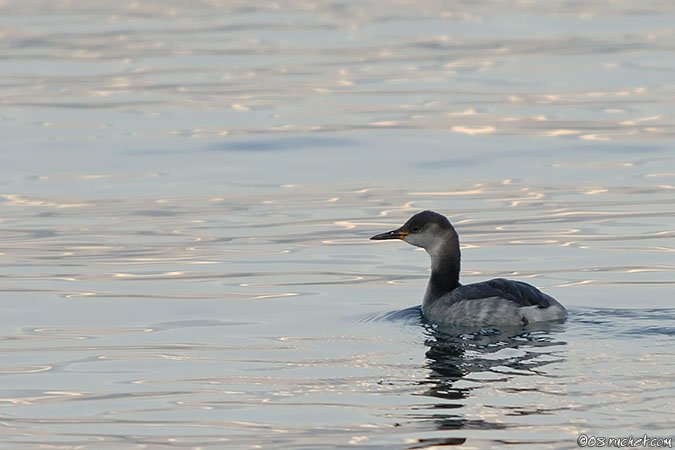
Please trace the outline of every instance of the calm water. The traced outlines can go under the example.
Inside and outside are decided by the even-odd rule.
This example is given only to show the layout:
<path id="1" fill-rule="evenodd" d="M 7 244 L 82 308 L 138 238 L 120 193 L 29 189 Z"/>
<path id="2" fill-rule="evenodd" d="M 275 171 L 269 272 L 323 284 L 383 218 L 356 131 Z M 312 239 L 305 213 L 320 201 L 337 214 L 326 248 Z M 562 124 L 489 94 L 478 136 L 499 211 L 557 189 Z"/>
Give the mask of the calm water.
<path id="1" fill-rule="evenodd" d="M 663 1 L 533 2 L 340 2 L 132 1 L 0 1 L 0 132 L 0 227 L 0 449 L 423 448 L 459 445 L 463 448 L 575 448 L 577 435 L 672 437 L 675 426 L 675 148 L 675 3 Z M 465 283 L 503 275 L 537 284 L 571 309 L 568 323 L 495 334 L 433 330 L 421 324 L 415 310 L 386 315 L 419 304 L 428 277 L 428 255 L 404 244 L 368 242 L 368 236 L 398 226 L 412 213 L 429 207 L 448 214 L 462 237 Z"/>

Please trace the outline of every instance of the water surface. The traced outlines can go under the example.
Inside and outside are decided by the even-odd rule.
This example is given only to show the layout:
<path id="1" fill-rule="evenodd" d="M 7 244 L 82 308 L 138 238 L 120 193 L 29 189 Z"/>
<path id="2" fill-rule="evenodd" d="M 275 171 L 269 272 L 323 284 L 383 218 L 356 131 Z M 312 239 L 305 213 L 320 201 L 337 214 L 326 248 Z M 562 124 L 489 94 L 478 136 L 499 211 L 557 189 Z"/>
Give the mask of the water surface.
<path id="1" fill-rule="evenodd" d="M 248 2 L 42 2 L 0 2 L 3 69 L 0 79 L 0 125 L 4 142 L 0 157 L 0 277 L 0 448 L 423 448 L 459 445 L 465 448 L 575 448 L 577 435 L 672 437 L 675 358 L 674 247 L 675 187 L 673 49 L 675 9 L 669 2 L 528 2 L 516 4 L 447 2 L 373 3 L 287 2 L 253 5 Z M 402 243 L 371 243 L 367 237 L 400 225 L 411 213 L 429 208 L 448 214 L 462 238 L 463 282 L 510 276 L 537 285 L 570 308 L 569 322 L 496 333 L 437 330 L 421 324 L 416 310 L 428 277 L 428 255 Z"/>

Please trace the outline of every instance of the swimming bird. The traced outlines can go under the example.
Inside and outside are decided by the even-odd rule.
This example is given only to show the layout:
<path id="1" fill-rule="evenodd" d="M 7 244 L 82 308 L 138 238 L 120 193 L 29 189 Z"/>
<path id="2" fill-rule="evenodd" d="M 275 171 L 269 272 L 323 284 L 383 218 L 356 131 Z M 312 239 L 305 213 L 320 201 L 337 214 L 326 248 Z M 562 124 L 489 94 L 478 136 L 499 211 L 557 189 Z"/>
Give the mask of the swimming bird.
<path id="1" fill-rule="evenodd" d="M 424 248 L 431 257 L 431 274 L 422 304 L 422 315 L 432 324 L 455 326 L 521 326 L 536 322 L 563 321 L 567 315 L 565 308 L 553 298 L 531 285 L 523 282 L 499 278 L 472 284 L 463 285 L 459 283 L 460 265 L 460 251 L 459 238 L 455 229 L 446 217 L 436 212 L 427 210 L 414 215 L 398 229 L 372 236 L 371 240 L 382 240 L 399 239 L 418 247 Z"/>

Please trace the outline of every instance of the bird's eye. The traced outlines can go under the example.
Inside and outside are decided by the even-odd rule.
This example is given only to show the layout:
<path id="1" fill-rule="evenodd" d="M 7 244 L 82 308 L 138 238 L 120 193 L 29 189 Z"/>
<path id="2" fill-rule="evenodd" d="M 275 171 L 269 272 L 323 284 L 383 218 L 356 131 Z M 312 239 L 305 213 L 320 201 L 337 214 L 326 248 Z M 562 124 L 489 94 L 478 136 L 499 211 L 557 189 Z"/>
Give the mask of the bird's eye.
<path id="1" fill-rule="evenodd" d="M 410 232 L 415 233 L 420 231 L 421 229 L 421 227 L 417 225 L 410 227 Z"/>

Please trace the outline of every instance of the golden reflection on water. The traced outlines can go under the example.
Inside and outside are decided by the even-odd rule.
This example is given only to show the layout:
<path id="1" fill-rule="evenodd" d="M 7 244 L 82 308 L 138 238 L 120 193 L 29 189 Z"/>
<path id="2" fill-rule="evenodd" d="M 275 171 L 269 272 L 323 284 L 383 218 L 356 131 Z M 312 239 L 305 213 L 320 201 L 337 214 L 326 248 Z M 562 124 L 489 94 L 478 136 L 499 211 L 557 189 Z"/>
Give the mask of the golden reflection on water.
<path id="1" fill-rule="evenodd" d="M 31 199 L 15 194 L 0 194 L 0 198 L 5 200 L 4 204 L 8 206 L 46 207 L 55 208 L 82 208 L 90 206 L 92 204 L 85 202 L 79 202 L 71 203 L 64 200 L 59 202 L 40 200 L 36 198 Z"/>
<path id="2" fill-rule="evenodd" d="M 106 202 L 71 202 L 87 210 L 87 226 L 60 228 L 59 222 L 46 222 L 43 230 L 14 225 L 12 241 L 6 241 L 3 257 L 44 269 L 26 275 L 15 269 L 5 292 L 53 292 L 68 298 L 264 299 L 311 295 L 312 291 L 281 292 L 274 286 L 378 282 L 362 270 L 363 279 L 351 271 L 317 274 L 298 253 L 313 252 L 322 245 L 336 250 L 345 247 L 362 248 L 369 235 L 385 228 L 398 226 L 414 212 L 428 207 L 447 213 L 460 231 L 468 273 L 494 273 L 500 269 L 479 270 L 472 261 L 471 252 L 489 252 L 506 256 L 510 253 L 500 247 L 513 246 L 536 250 L 555 247 L 566 249 L 595 249 L 597 255 L 583 255 L 588 260 L 583 266 L 611 267 L 612 253 L 624 247 L 626 242 L 635 242 L 630 251 L 656 254 L 672 252 L 667 241 L 675 231 L 668 229 L 668 189 L 595 185 L 591 187 L 530 185 L 508 179 L 499 182 L 478 184 L 449 191 L 417 191 L 386 189 L 394 204 L 383 201 L 367 203 L 368 212 L 356 213 L 364 206 L 362 195 L 378 197 L 385 187 L 331 189 L 332 198 L 324 192 L 295 190 L 284 195 L 283 204 L 301 205 L 307 210 L 340 204 L 337 214 L 322 218 L 310 214 L 287 216 L 275 209 L 276 219 L 272 222 L 254 209 L 232 224 L 223 220 L 222 209 L 212 210 L 213 197 L 188 199 L 168 198 Z M 49 209 L 58 210 L 65 203 L 58 198 L 43 197 L 21 204 L 21 220 L 25 222 Z M 254 280 L 265 275 L 260 266 L 291 262 L 305 268 L 298 273 L 279 271 L 281 278 L 262 283 Z M 664 260 L 633 265 L 629 273 L 637 275 L 668 270 Z M 239 200 L 231 196 L 226 207 L 238 209 L 250 204 L 250 198 L 244 196 Z M 237 292 L 211 284 L 219 279 L 244 290 Z M 231 264 L 236 261 L 248 261 L 252 270 L 240 270 Z M 544 273 L 526 269 L 534 265 L 523 260 L 518 268 L 524 273 Z M 108 271 L 110 265 L 134 267 L 133 271 Z M 119 217 L 121 227 L 113 227 L 106 219 L 111 216 Z M 35 282 L 67 282 L 69 286 L 49 286 Z M 261 210 L 275 207 L 276 201 L 259 203 Z M 593 228 L 604 224 L 613 225 L 604 234 Z M 191 283 L 189 290 L 184 286 L 169 287 L 174 283 Z M 65 267 L 53 266 L 54 254 Z M 133 282 L 133 289 L 121 288 L 124 282 Z M 555 285 L 573 285 L 578 281 L 568 280 Z M 387 222 L 373 222 L 372 217 L 387 218 Z M 645 191 L 650 193 L 649 201 L 641 201 Z M 558 278 L 553 269 L 545 277 Z M 567 279 L 572 267 L 563 269 Z M 626 264 L 614 264 L 619 272 Z M 422 260 L 417 266 L 423 269 L 427 262 Z M 152 286 L 154 282 L 168 283 L 164 286 Z M 270 291 L 255 292 L 257 286 Z M 407 249 L 399 249 L 397 254 L 404 255 Z M 109 242 L 92 244 L 102 238 Z M 643 229 L 634 227 L 636 223 L 644 224 Z M 63 219 L 77 217 L 69 213 Z"/>
<path id="3" fill-rule="evenodd" d="M 50 366 L 24 366 L 4 367 L 0 366 L 0 374 L 8 374 L 31 373 L 35 373 L 47 371 L 53 368 Z M 6 401 L 4 402 L 16 403 L 13 399 L 4 399 L 0 398 L 0 402 Z M 30 402 L 26 403 L 30 405 Z"/>

